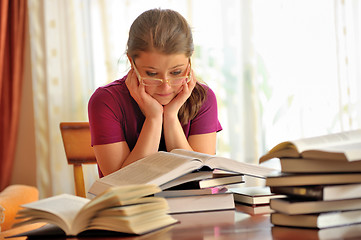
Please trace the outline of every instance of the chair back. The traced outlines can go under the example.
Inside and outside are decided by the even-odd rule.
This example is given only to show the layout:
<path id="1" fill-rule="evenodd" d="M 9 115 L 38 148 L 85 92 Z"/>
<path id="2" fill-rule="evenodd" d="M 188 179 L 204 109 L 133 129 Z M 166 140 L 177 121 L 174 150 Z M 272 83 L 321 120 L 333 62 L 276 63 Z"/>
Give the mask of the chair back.
<path id="1" fill-rule="evenodd" d="M 96 160 L 94 152 L 91 146 L 91 140 L 89 124 L 88 122 L 61 122 L 60 127 L 63 143 L 68 164 L 73 165 L 74 171 L 75 192 L 77 196 L 86 197 L 83 171 L 82 164 L 96 164 Z"/>

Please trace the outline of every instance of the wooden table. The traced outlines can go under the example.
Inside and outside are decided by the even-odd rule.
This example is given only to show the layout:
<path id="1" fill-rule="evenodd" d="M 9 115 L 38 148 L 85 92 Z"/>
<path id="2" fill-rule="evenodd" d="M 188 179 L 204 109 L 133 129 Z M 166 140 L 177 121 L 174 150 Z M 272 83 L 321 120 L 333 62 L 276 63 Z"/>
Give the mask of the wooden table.
<path id="1" fill-rule="evenodd" d="M 155 232 L 140 236 L 117 237 L 85 238 L 84 239 L 108 239 L 147 240 L 182 240 L 186 239 L 197 240 L 205 240 L 218 239 L 227 240 L 260 239 L 264 240 L 273 239 L 282 240 L 313 239 L 317 239 L 324 234 L 317 230 L 279 227 L 275 227 L 271 224 L 269 215 L 256 215 L 252 216 L 237 210 L 219 211 L 181 214 L 171 215 L 181 222 Z M 352 225 L 353 232 L 348 233 L 348 237 L 354 239 L 361 239 L 361 225 Z M 0 234 L 0 239 L 4 239 L 4 237 L 24 231 L 24 228 L 20 229 L 14 229 L 5 233 Z M 334 237 L 343 232 L 335 228 L 330 235 Z M 27 237 L 19 237 L 10 239 L 14 240 L 23 240 Z M 68 238 L 70 239 L 81 239 L 79 238 Z M 39 228 L 39 224 L 34 226 Z M 348 239 L 346 237 L 341 239 Z M 355 228 L 357 232 L 355 234 Z"/>

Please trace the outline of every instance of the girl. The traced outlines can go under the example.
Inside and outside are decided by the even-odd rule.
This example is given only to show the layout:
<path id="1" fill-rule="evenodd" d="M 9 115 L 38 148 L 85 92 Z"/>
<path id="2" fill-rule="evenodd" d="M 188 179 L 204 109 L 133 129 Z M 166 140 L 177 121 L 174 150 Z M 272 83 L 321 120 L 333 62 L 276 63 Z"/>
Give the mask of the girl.
<path id="1" fill-rule="evenodd" d="M 89 101 L 88 112 L 93 146 L 100 172 L 100 177 L 111 173 L 137 160 L 159 151 L 170 151 L 174 149 L 185 149 L 210 154 L 215 154 L 216 148 L 216 133 L 222 129 L 217 117 L 217 104 L 215 95 L 210 88 L 200 83 L 195 79 L 191 65 L 191 56 L 194 50 L 191 30 L 185 19 L 178 13 L 172 10 L 153 9 L 142 13 L 133 23 L 130 29 L 126 53 L 131 65 L 131 69 L 126 76 L 96 90 Z"/>

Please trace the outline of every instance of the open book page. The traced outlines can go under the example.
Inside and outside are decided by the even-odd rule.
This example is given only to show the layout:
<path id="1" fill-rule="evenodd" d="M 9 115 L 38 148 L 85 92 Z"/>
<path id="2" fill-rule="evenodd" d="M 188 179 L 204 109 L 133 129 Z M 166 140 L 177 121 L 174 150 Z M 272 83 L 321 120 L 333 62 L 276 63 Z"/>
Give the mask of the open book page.
<path id="1" fill-rule="evenodd" d="M 360 160 L 361 152 L 361 129 L 357 130 L 342 132 L 338 133 L 307 138 L 284 142 L 278 144 L 274 147 L 267 153 L 260 158 L 260 162 L 262 162 L 272 158 L 280 158 L 284 157 L 293 158 L 297 158 L 304 157 L 302 158 L 333 159 L 341 159 L 351 161 Z"/>
<path id="2" fill-rule="evenodd" d="M 265 178 L 270 174 L 275 171 L 277 170 L 275 169 L 266 167 L 254 164 L 246 163 L 233 160 L 228 158 L 220 157 L 214 157 L 212 158 L 207 160 L 207 165 L 213 168 L 214 168 L 231 171 L 255 177 L 264 178 Z"/>
<path id="3" fill-rule="evenodd" d="M 351 145 L 355 143 L 361 143 L 361 130 L 355 130 L 351 131 L 343 132 L 338 133 L 320 136 L 308 138 L 301 139 L 292 141 L 292 142 L 297 148 L 299 152 L 302 152 L 308 150 L 314 149 L 321 150 L 325 148 L 329 149 L 330 148 L 345 146 Z M 344 148 L 340 148 L 338 149 L 342 149 Z"/>
<path id="4" fill-rule="evenodd" d="M 204 163 L 209 159 L 215 156 L 216 155 L 211 155 L 197 152 L 193 151 L 190 151 L 182 149 L 174 149 L 170 152 L 173 153 L 185 156 L 187 156 L 192 158 L 201 160 Z"/>
<path id="5" fill-rule="evenodd" d="M 205 165 L 213 169 L 219 169 L 238 173 L 257 177 L 264 178 L 270 173 L 276 171 L 273 169 L 253 164 L 241 162 L 232 159 L 221 157 L 214 155 L 203 154 L 203 153 L 189 151 L 181 149 L 176 149 L 171 151 L 174 153 L 185 155 L 202 160 Z"/>
<path id="6" fill-rule="evenodd" d="M 352 131 L 342 132 L 338 133 L 309 138 L 301 139 L 293 141 L 292 142 L 297 148 L 300 153 L 311 150 L 326 151 L 324 152 L 344 153 L 349 161 L 359 160 L 361 155 L 361 130 L 354 130 Z"/>
<path id="7" fill-rule="evenodd" d="M 57 225 L 64 230 L 67 234 L 71 233 L 71 229 L 73 224 L 74 219 L 83 206 L 87 204 L 91 200 L 83 198 L 67 194 L 63 194 L 44 199 L 38 201 L 23 205 L 23 207 L 28 208 L 25 211 L 33 209 L 43 211 L 44 213 L 43 219 L 47 219 L 47 222 L 52 223 Z M 41 219 L 37 219 L 40 221 Z"/>
<path id="8" fill-rule="evenodd" d="M 138 184 L 153 184 L 160 185 L 184 174 L 190 172 L 195 169 L 202 165 L 200 161 L 192 161 L 193 159 L 189 157 L 167 152 L 159 152 L 142 159 L 141 159 L 117 171 L 98 180 L 100 182 L 104 182 L 110 185 L 117 186 L 121 185 Z"/>

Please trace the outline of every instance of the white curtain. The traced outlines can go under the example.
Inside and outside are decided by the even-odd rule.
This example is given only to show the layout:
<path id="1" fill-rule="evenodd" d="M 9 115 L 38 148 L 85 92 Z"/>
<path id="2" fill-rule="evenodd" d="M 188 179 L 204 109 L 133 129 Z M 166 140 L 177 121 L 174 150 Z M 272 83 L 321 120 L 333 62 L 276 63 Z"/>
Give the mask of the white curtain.
<path id="1" fill-rule="evenodd" d="M 256 163 L 259 156 L 280 141 L 361 127 L 360 36 L 360 5 L 358 0 L 226 0 L 162 0 L 158 1 L 138 0 L 28 0 L 31 42 L 38 170 L 38 186 L 43 197 L 64 192 L 74 193 L 72 169 L 67 165 L 59 129 L 59 121 L 87 121 L 87 102 L 93 91 L 98 87 L 123 76 L 129 69 L 124 53 L 130 25 L 139 14 L 146 10 L 159 7 L 177 10 L 189 21 L 194 33 L 195 53 L 193 59 L 196 75 L 213 89 L 217 95 L 220 119 L 224 130 L 218 134 L 217 154 L 241 161 Z M 85 172 L 87 188 L 97 176 L 97 170 L 91 166 Z"/>
<path id="2" fill-rule="evenodd" d="M 89 26 L 90 17 L 88 1 L 28 0 L 29 12 L 29 21 L 34 99 L 35 126 L 37 165 L 37 181 L 41 196 L 44 197 L 66 192 L 74 193 L 74 185 L 72 167 L 67 165 L 66 159 L 59 128 L 59 123 L 63 121 L 87 121 L 87 101 L 94 88 L 92 54 Z M 84 174 L 89 179 L 93 180 L 97 175 L 95 165 Z"/>

